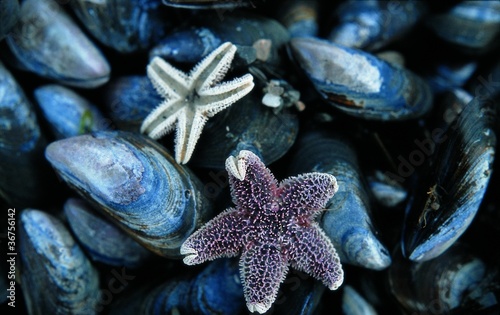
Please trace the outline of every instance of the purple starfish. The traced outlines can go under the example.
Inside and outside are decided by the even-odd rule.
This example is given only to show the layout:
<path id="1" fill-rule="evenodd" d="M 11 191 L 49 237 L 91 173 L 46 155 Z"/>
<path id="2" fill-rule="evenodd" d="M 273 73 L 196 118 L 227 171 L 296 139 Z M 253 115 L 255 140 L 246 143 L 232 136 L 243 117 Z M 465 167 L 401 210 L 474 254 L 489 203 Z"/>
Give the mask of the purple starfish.
<path id="1" fill-rule="evenodd" d="M 322 173 L 310 173 L 288 178 L 279 184 L 271 173 L 253 152 L 242 150 L 237 158 L 229 157 L 226 161 L 226 168 L 229 174 L 232 199 L 237 207 L 228 209 L 210 221 L 186 240 L 180 250 L 181 254 L 188 255 L 184 259 L 185 264 L 192 265 L 222 257 L 232 257 L 241 252 L 240 273 L 248 308 L 252 312 L 265 313 L 276 299 L 280 283 L 284 280 L 288 270 L 288 265 L 311 275 L 322 282 L 333 291 L 343 283 L 343 272 L 339 258 L 331 242 L 321 229 L 315 219 L 338 188 L 335 176 Z"/>

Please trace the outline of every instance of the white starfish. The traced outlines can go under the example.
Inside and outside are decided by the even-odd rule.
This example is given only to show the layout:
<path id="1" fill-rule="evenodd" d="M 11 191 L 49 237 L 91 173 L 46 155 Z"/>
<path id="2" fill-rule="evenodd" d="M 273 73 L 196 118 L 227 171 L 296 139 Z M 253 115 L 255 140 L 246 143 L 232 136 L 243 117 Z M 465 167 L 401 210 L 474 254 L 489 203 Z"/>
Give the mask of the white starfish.
<path id="1" fill-rule="evenodd" d="M 141 127 L 141 132 L 146 134 L 156 140 L 172 130 L 177 121 L 177 130 L 175 140 L 175 158 L 178 163 L 187 163 L 191 157 L 204 125 L 209 118 L 226 108 L 250 92 L 254 86 L 252 75 L 248 74 L 228 82 L 218 83 L 225 75 L 229 68 L 237 47 L 228 41 L 220 46 L 199 63 L 187 74 L 175 68 L 159 57 L 155 57 L 147 67 L 148 76 L 156 89 L 165 99 L 160 105 L 147 116 Z"/>

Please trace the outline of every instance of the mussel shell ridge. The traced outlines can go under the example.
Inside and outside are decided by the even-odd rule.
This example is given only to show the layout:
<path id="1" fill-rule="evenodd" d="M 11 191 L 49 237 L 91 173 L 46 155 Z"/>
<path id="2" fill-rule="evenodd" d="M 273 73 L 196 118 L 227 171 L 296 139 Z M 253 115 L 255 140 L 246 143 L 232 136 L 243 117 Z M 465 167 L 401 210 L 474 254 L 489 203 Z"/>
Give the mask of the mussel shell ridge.
<path id="1" fill-rule="evenodd" d="M 51 215 L 38 210 L 26 209 L 20 215 L 20 249 L 22 265 L 21 279 L 23 292 L 29 314 L 94 314 L 99 292 L 99 282 L 97 272 L 85 256 L 80 248 L 61 221 Z"/>
<path id="2" fill-rule="evenodd" d="M 125 132 L 99 132 L 91 135 L 85 135 L 57 141 L 49 145 L 46 150 L 46 156 L 61 177 L 88 201 L 92 202 L 126 232 L 147 248 L 161 256 L 180 257 L 179 249 L 184 240 L 198 227 L 211 216 L 211 205 L 202 193 L 201 183 L 188 169 L 181 166 L 156 142 L 146 136 Z"/>
<path id="3" fill-rule="evenodd" d="M 496 135 L 490 124 L 494 115 L 491 107 L 487 104 L 474 100 L 467 104 L 455 123 L 449 129 L 437 150 L 435 163 L 427 178 L 421 184 L 415 194 L 414 202 L 409 209 L 405 221 L 402 249 L 405 256 L 414 261 L 425 261 L 436 257 L 441 254 L 455 242 L 465 231 L 471 223 L 477 212 L 485 194 L 492 172 L 496 143 Z"/>

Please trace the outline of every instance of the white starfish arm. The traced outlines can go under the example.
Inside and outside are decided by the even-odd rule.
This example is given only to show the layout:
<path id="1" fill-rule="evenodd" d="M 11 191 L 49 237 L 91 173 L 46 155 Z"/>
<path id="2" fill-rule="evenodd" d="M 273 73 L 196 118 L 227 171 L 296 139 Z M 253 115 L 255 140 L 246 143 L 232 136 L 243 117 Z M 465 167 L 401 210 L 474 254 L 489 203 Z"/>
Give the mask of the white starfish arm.
<path id="1" fill-rule="evenodd" d="M 189 76 L 192 80 L 192 83 L 195 84 L 194 89 L 198 91 L 206 89 L 221 80 L 225 75 L 229 69 L 237 49 L 236 46 L 229 42 L 226 42 L 221 45 L 215 50 L 207 56 L 199 63 L 195 67 L 191 72 Z"/>
<path id="2" fill-rule="evenodd" d="M 253 89 L 254 85 L 252 76 L 248 74 L 240 78 L 235 79 L 205 90 L 199 93 L 200 97 L 197 102 L 197 106 L 203 109 L 207 113 L 208 117 L 211 117 L 217 113 L 228 107 L 249 93 Z"/>
<path id="3" fill-rule="evenodd" d="M 178 123 L 178 127 L 175 139 L 175 156 L 177 163 L 186 164 L 190 159 L 205 124 L 208 119 L 208 117 L 200 112 L 191 110 L 187 107 L 184 114 L 179 116 Z"/>
<path id="4" fill-rule="evenodd" d="M 181 102 L 174 100 L 171 100 L 163 102 L 149 114 L 143 122 L 141 126 L 140 132 L 146 134 L 150 137 L 154 139 L 158 139 L 169 132 L 174 128 L 176 120 L 181 116 L 183 108 Z"/>
<path id="5" fill-rule="evenodd" d="M 160 57 L 155 57 L 149 64 L 147 67 L 147 73 L 153 85 L 160 95 L 161 95 L 165 98 L 180 98 L 180 95 L 185 95 L 189 88 L 190 80 L 186 74 L 172 66 Z"/>

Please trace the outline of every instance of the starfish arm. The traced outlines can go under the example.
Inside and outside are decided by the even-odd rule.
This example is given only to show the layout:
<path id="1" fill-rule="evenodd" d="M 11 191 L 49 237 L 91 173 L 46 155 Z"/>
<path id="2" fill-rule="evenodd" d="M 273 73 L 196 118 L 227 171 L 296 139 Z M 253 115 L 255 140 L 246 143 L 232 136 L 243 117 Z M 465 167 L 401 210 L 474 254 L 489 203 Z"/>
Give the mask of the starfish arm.
<path id="1" fill-rule="evenodd" d="M 210 117 L 226 108 L 248 94 L 254 88 L 253 77 L 249 74 L 245 75 L 245 76 L 223 83 L 202 91 L 199 93 L 200 97 L 197 103 L 208 115 Z"/>
<path id="2" fill-rule="evenodd" d="M 221 257 L 232 257 L 237 255 L 241 248 L 240 241 L 244 230 L 242 214 L 233 208 L 229 208 L 208 222 L 201 228 L 193 234 L 187 238 L 180 248 L 180 253 L 185 256 L 183 260 L 185 264 L 190 265 L 198 264 Z"/>
<path id="3" fill-rule="evenodd" d="M 293 236 L 291 236 L 289 247 L 289 259 L 292 267 L 296 269 L 304 272 L 323 282 L 329 289 L 334 290 L 338 288 L 343 283 L 343 272 L 339 257 L 329 239 L 321 229 L 317 223 L 314 223 L 310 226 L 305 226 L 295 225 L 293 229 Z"/>
<path id="4" fill-rule="evenodd" d="M 154 57 L 147 67 L 147 74 L 158 93 L 165 98 L 171 98 L 180 99 L 179 95 L 183 95 L 186 94 L 189 88 L 190 79 L 186 75 L 186 74 L 172 66 L 160 57 Z"/>
<path id="5" fill-rule="evenodd" d="M 205 124 L 208 119 L 208 117 L 199 111 L 188 108 L 184 109 L 183 114 L 178 117 L 178 126 L 175 139 L 175 158 L 178 163 L 186 164 L 190 159 Z"/>
<path id="6" fill-rule="evenodd" d="M 199 62 L 191 72 L 189 76 L 192 80 L 193 84 L 195 84 L 194 89 L 198 91 L 204 90 L 220 81 L 225 75 L 229 69 L 237 49 L 236 46 L 229 42 L 226 42 L 221 45 L 215 50 L 207 56 L 200 62 Z"/>
<path id="7" fill-rule="evenodd" d="M 245 209 L 262 209 L 271 204 L 274 199 L 277 188 L 277 182 L 272 173 L 256 155 L 250 151 L 245 150 L 241 150 L 237 157 L 230 156 L 226 161 L 226 170 L 228 171 L 231 195 L 234 204 Z"/>
<path id="8" fill-rule="evenodd" d="M 264 244 L 254 245 L 243 253 L 240 260 L 240 274 L 248 309 L 252 312 L 264 313 L 269 309 L 276 299 L 280 283 L 284 282 L 288 269 L 287 263 L 276 246 Z"/>
<path id="9" fill-rule="evenodd" d="M 174 100 L 169 100 L 163 102 L 148 115 L 143 122 L 141 126 L 140 132 L 146 134 L 154 139 L 158 139 L 164 135 L 168 133 L 175 127 L 175 123 L 178 118 L 182 113 L 182 103 Z"/>
<path id="10" fill-rule="evenodd" d="M 324 208 L 326 204 L 333 196 L 337 192 L 338 188 L 337 182 L 334 176 L 324 173 L 309 173 L 287 178 L 281 182 L 279 188 L 282 201 L 280 207 L 285 211 L 289 211 L 298 216 L 313 216 L 321 212 Z"/>

